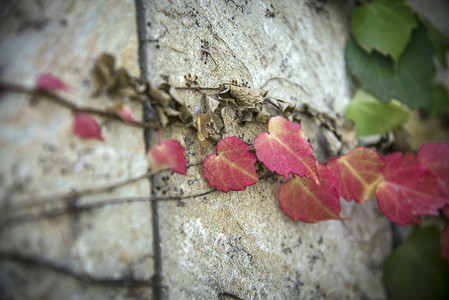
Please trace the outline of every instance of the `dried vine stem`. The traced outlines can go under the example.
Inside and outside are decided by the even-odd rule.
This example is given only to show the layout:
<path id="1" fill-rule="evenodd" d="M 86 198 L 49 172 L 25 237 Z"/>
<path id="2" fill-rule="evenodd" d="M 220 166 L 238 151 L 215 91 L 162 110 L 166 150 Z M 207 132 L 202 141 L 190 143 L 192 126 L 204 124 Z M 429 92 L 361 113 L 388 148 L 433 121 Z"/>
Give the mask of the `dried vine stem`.
<path id="1" fill-rule="evenodd" d="M 193 198 L 201 197 L 217 191 L 214 187 L 213 189 L 200 193 L 188 195 L 161 196 L 139 197 L 118 198 L 99 201 L 93 203 L 68 205 L 68 207 L 60 207 L 44 211 L 40 211 L 36 213 L 28 213 L 6 218 L 0 221 L 0 230 L 4 229 L 7 226 L 16 225 L 18 224 L 35 222 L 43 219 L 52 218 L 68 214 L 77 214 L 88 211 L 91 211 L 102 208 L 106 206 L 136 203 L 141 203 L 155 201 L 176 201 Z"/>
<path id="2" fill-rule="evenodd" d="M 221 92 L 225 90 L 225 88 L 223 87 L 174 87 L 175 89 L 180 90 L 188 90 L 199 91 L 203 90 L 210 91 L 219 91 Z"/>
<path id="3" fill-rule="evenodd" d="M 10 214 L 15 213 L 21 210 L 34 208 L 45 205 L 64 199 L 77 199 L 86 196 L 112 192 L 116 189 L 133 183 L 160 173 L 165 172 L 171 169 L 160 169 L 162 170 L 152 171 L 150 170 L 144 174 L 102 187 L 88 188 L 80 190 L 73 190 L 69 192 L 59 194 L 44 196 L 35 197 L 24 199 L 20 199 L 24 204 L 9 208 L 2 213 Z M 201 165 L 203 164 L 190 164 L 185 167 L 188 168 L 195 166 Z"/>
<path id="4" fill-rule="evenodd" d="M 154 201 L 177 201 L 194 198 L 205 196 L 217 191 L 214 187 L 211 189 L 201 193 L 186 195 L 160 196 L 138 197 L 117 198 L 99 201 L 93 203 L 81 204 L 74 204 L 67 207 L 60 207 L 49 210 L 39 211 L 35 213 L 28 213 L 6 218 L 0 221 L 0 230 L 1 230 L 8 226 L 26 223 L 36 222 L 43 219 L 59 217 L 60 216 L 70 214 L 79 214 L 83 212 L 91 211 L 112 205 L 118 205 L 136 203 L 142 203 Z M 277 175 L 274 172 L 260 177 L 260 180 L 265 180 Z M 137 178 L 146 178 L 142 175 L 129 180 L 128 181 L 132 180 L 137 181 Z M 113 186 L 123 186 L 125 182 L 122 182 Z M 97 189 L 104 191 L 112 186 Z M 144 175 L 149 176 L 149 173 Z"/>
<path id="5" fill-rule="evenodd" d="M 130 126 L 142 128 L 146 128 L 158 130 L 161 127 L 157 124 L 153 124 L 139 121 L 128 122 L 124 120 L 113 111 L 104 110 L 91 107 L 87 107 L 79 106 L 73 103 L 61 96 L 55 93 L 41 89 L 37 88 L 29 88 L 21 85 L 10 83 L 0 82 L 0 91 L 5 91 L 15 93 L 22 93 L 30 95 L 34 97 L 40 97 L 47 100 L 61 105 L 65 107 L 70 109 L 73 113 L 85 113 L 92 114 L 104 117 L 118 121 Z"/>
<path id="6" fill-rule="evenodd" d="M 22 202 L 26 202 L 24 204 L 10 208 L 5 213 L 13 213 L 17 212 L 21 210 L 34 208 L 39 206 L 43 206 L 63 199 L 75 199 L 90 195 L 94 195 L 104 193 L 108 193 L 113 191 L 116 189 L 141 180 L 152 176 L 167 170 L 169 169 L 163 169 L 165 170 L 154 171 L 150 171 L 144 174 L 125 180 L 106 186 L 99 187 L 95 188 L 88 188 L 80 190 L 73 190 L 69 192 L 59 194 L 22 199 Z"/>
<path id="7" fill-rule="evenodd" d="M 14 261 L 23 264 L 32 265 L 49 269 L 53 271 L 73 278 L 83 283 L 91 285 L 113 286 L 134 287 L 150 287 L 157 286 L 163 288 L 169 288 L 165 285 L 155 285 L 152 280 L 139 280 L 127 277 L 117 279 L 113 278 L 98 278 L 88 274 L 79 273 L 67 267 L 42 258 L 34 257 L 29 257 L 16 252 L 6 252 L 2 251 L 0 254 L 0 260 Z"/>

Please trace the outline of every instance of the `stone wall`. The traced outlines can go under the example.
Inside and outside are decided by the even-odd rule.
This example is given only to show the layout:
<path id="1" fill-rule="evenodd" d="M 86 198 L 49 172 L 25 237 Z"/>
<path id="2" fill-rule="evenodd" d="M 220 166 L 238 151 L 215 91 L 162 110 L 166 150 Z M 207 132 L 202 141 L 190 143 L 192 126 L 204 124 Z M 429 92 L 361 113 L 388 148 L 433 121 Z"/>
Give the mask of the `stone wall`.
<path id="1" fill-rule="evenodd" d="M 118 101 L 104 94 L 93 97 L 94 83 L 90 75 L 96 58 L 104 52 L 114 54 L 117 64 L 156 87 L 162 85 L 184 104 L 192 118 L 170 120 L 161 132 L 163 138 L 176 138 L 185 147 L 189 165 L 186 177 L 168 172 L 103 193 L 81 197 L 74 193 L 89 188 L 103 187 L 144 174 L 148 168 L 145 153 L 146 142 L 153 146 L 157 141 L 155 134 L 144 135 L 144 130 L 99 117 L 105 142 L 79 139 L 72 134 L 73 114 L 64 107 L 20 93 L 2 93 L 0 104 L 0 205 L 0 294 L 6 299 L 159 299 L 379 299 L 385 297 L 381 265 L 385 255 L 391 251 L 389 224 L 372 201 L 360 206 L 342 201 L 344 221 L 329 221 L 316 224 L 294 223 L 279 209 L 277 194 L 282 177 L 268 176 L 241 192 L 212 192 L 204 196 L 172 201 L 124 203 L 110 206 L 103 201 L 140 197 L 161 196 L 194 195 L 211 190 L 202 175 L 201 159 L 215 150 L 214 140 L 199 143 L 195 127 L 195 114 L 208 113 L 207 96 L 194 90 L 174 90 L 175 86 L 185 86 L 187 77 L 204 87 L 216 87 L 232 81 L 268 91 L 268 95 L 296 106 L 297 117 L 314 146 L 319 159 L 324 160 L 330 155 L 343 153 L 355 145 L 342 138 L 343 113 L 350 98 L 350 78 L 346 72 L 343 52 L 347 33 L 347 12 L 339 1 L 256 1 L 252 0 L 216 1 L 122 1 L 11 1 L 1 8 L 0 45 L 0 81 L 32 86 L 40 73 L 52 73 L 70 84 L 71 90 L 60 94 L 76 104 L 104 108 Z M 230 103 L 221 110 L 222 136 L 237 136 L 252 144 L 256 135 L 266 129 L 267 123 L 241 119 L 240 111 Z M 128 102 L 135 117 L 148 116 L 139 103 Z M 78 207 L 99 202 L 95 209 L 83 210 Z M 266 169 L 258 165 L 259 175 L 269 175 Z M 333 131 L 328 124 L 336 124 Z"/>

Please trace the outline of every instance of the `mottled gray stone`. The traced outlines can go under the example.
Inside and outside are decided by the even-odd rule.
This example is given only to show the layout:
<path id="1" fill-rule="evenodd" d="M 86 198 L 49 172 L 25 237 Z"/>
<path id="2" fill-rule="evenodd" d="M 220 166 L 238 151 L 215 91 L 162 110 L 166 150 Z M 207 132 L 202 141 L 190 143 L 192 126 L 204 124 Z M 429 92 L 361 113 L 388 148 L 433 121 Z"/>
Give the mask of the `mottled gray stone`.
<path id="1" fill-rule="evenodd" d="M 245 299 L 385 299 L 385 293 L 382 283 L 382 261 L 392 247 L 388 221 L 381 215 L 374 201 L 361 205 L 348 204 L 342 199 L 344 222 L 329 221 L 316 224 L 294 223 L 279 208 L 277 196 L 282 177 L 276 176 L 264 179 L 240 192 L 216 192 L 189 200 L 172 203 L 159 203 L 159 212 L 162 252 L 163 280 L 169 287 L 165 294 L 171 299 L 216 299 L 231 295 Z M 153 41 L 149 48 L 151 81 L 155 83 L 169 82 L 173 86 L 184 86 L 186 76 L 197 77 L 199 86 L 215 87 L 233 80 L 269 90 L 268 96 L 281 99 L 300 107 L 305 104 L 321 114 L 325 114 L 339 121 L 350 98 L 349 77 L 345 70 L 344 49 L 347 31 L 346 15 L 337 5 L 311 1 L 282 1 L 273 3 L 254 1 L 193 1 L 189 3 L 148 2 L 151 21 L 148 34 Z M 186 178 L 178 174 L 156 178 L 154 185 L 161 194 L 171 195 L 179 193 L 193 194 L 211 190 L 202 174 L 202 166 L 189 167 Z M 215 152 L 214 143 L 207 143 L 201 148 L 194 129 L 176 123 L 162 131 L 163 138 L 177 138 L 185 147 L 190 164 L 201 163 L 203 157 Z M 251 145 L 258 133 L 267 130 L 267 124 L 251 122 L 243 126 L 235 121 L 233 108 L 229 106 L 223 113 L 225 128 L 224 136 L 238 136 Z M 177 92 L 193 114 L 208 112 L 203 97 L 196 91 Z M 320 144 L 316 125 L 312 119 L 302 119 L 304 128 L 315 146 Z M 262 175 L 264 168 L 258 163 L 256 168 Z M 325 139 L 333 140 L 328 131 Z"/>
<path id="2" fill-rule="evenodd" d="M 49 211 L 65 201 L 60 199 L 49 205 L 42 206 L 45 197 L 87 188 L 106 186 L 145 173 L 148 169 L 142 130 L 99 118 L 105 142 L 77 139 L 72 132 L 73 115 L 68 109 L 46 101 L 30 104 L 29 96 L 4 93 L 0 103 L 0 202 L 3 218 L 29 213 L 41 215 L 35 208 L 44 207 Z M 1 81 L 32 86 L 40 73 L 51 73 L 68 83 L 72 89 L 59 93 L 76 104 L 104 108 L 113 105 L 107 96 L 93 98 L 90 72 L 96 57 L 104 52 L 113 53 L 118 63 L 138 77 L 135 9 L 133 1 L 97 2 L 63 1 L 10 1 L 3 4 L 1 10 L 0 51 Z M 150 280 L 153 274 L 151 212 L 148 202 L 105 207 L 95 210 L 3 226 L 0 231 L 0 251 L 18 253 L 27 258 L 45 261 L 95 279 L 109 278 L 116 279 L 131 277 L 140 280 Z M 7 299 L 134 299 L 140 295 L 144 298 L 151 297 L 151 288 L 110 287 L 85 283 L 47 267 L 3 259 L 0 263 L 0 293 Z M 112 192 L 81 198 L 77 203 L 91 203 L 108 199 L 141 196 L 149 196 L 150 188 L 148 181 L 143 180 Z M 142 114 L 140 104 L 129 103 L 134 116 L 139 119 Z M 34 208 L 16 209 L 34 204 Z"/>
<path id="3" fill-rule="evenodd" d="M 191 199 L 159 203 L 158 211 L 161 255 L 154 258 L 151 209 L 148 203 L 139 203 L 107 206 L 91 211 L 5 226 L 0 229 L 0 251 L 49 261 L 86 277 L 152 279 L 157 261 L 162 263 L 162 284 L 167 285 L 163 295 L 170 299 L 216 299 L 234 297 L 248 299 L 384 299 L 381 263 L 391 248 L 389 223 L 379 212 L 374 201 L 359 205 L 342 201 L 344 221 L 329 221 L 316 224 L 294 223 L 279 209 L 277 195 L 280 184 L 285 180 L 279 176 L 268 176 L 241 192 L 215 192 Z M 345 69 L 344 48 L 347 31 L 347 15 L 337 4 L 320 1 L 280 1 L 273 3 L 250 0 L 181 2 L 147 1 L 143 10 L 147 16 L 145 49 L 149 59 L 149 80 L 153 86 L 168 82 L 172 86 L 183 86 L 187 75 L 197 76 L 200 86 L 216 87 L 233 80 L 270 91 L 268 95 L 300 107 L 304 105 L 338 123 L 350 98 L 350 79 Z M 2 208 L 1 222 L 18 206 L 43 204 L 43 197 L 91 187 L 100 187 L 143 174 L 147 169 L 143 131 L 111 121 L 103 124 L 104 142 L 77 139 L 71 132 L 72 116 L 70 111 L 55 104 L 42 101 L 32 106 L 25 95 L 4 94 L 0 103 L 0 197 Z M 49 71 L 72 86 L 70 93 L 60 93 L 75 103 L 103 108 L 111 102 L 106 96 L 92 98 L 93 84 L 89 74 L 95 58 L 101 53 L 109 52 L 133 75 L 139 75 L 137 52 L 138 46 L 134 3 L 130 1 L 89 2 L 48 0 L 39 2 L 11 1 L 4 6 L 0 25 L 0 80 L 33 85 L 38 74 Z M 113 287 L 86 283 L 42 265 L 31 265 L 12 259 L 1 259 L 0 264 L 0 293 L 7 298 L 28 299 L 152 299 L 152 288 Z M 185 148 L 190 166 L 186 176 L 166 172 L 154 178 L 154 191 L 160 196 L 192 195 L 211 190 L 203 176 L 201 163 L 204 157 L 216 150 L 211 140 L 200 146 L 194 127 L 179 122 L 162 129 L 162 138 L 177 138 Z M 230 104 L 223 112 L 224 136 L 239 136 L 251 145 L 258 133 L 267 130 L 266 123 L 252 122 L 242 125 L 234 121 L 235 110 Z M 81 198 L 82 204 L 123 197 L 149 196 L 150 188 L 148 181 L 140 181 L 109 193 Z M 309 116 L 301 119 L 305 131 L 323 160 L 329 152 L 321 145 L 336 138 L 330 130 L 320 137 L 321 120 Z M 207 107 L 202 95 L 196 91 L 179 91 L 175 94 L 185 103 L 191 114 L 207 112 Z M 141 116 L 141 106 L 130 104 L 135 116 Z M 258 174 L 267 174 L 266 169 L 258 162 Z M 53 209 L 58 203 L 46 204 L 45 209 Z M 25 208 L 20 213 L 34 212 L 35 208 Z M 344 150 L 332 146 L 332 154 Z"/>

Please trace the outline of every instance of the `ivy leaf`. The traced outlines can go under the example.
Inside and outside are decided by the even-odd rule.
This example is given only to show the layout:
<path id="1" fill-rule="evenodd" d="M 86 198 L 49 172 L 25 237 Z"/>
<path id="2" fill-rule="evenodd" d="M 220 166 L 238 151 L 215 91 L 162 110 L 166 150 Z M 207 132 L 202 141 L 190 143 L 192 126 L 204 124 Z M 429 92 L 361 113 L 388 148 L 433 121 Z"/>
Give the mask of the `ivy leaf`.
<path id="1" fill-rule="evenodd" d="M 445 259 L 449 262 L 449 222 L 447 222 L 441 233 L 440 238 L 440 256 Z"/>
<path id="2" fill-rule="evenodd" d="M 312 146 L 306 139 L 300 125 L 289 121 L 282 116 L 277 116 L 270 119 L 268 125 L 268 132 L 264 132 L 258 135 L 254 142 L 254 147 L 258 158 L 269 170 L 274 171 L 286 178 L 292 173 L 302 177 L 306 176 L 318 183 L 319 179 L 318 173 L 316 167 L 316 161 L 312 154 L 313 150 Z"/>
<path id="3" fill-rule="evenodd" d="M 295 176 L 281 185 L 278 196 L 281 210 L 287 214 L 292 220 L 296 222 L 300 220 L 307 223 L 312 223 L 332 219 L 342 220 L 340 213 L 341 210 L 339 196 L 333 185 L 334 180 L 326 167 L 317 161 L 317 168 L 321 185 L 308 178 Z"/>
<path id="4" fill-rule="evenodd" d="M 157 142 L 159 144 L 150 148 L 148 152 L 148 158 L 150 165 L 155 170 L 160 170 L 165 168 L 169 168 L 174 172 L 184 175 L 186 174 L 186 168 L 187 160 L 185 154 L 185 148 L 181 145 L 179 141 L 171 139 L 165 139 L 167 140 Z"/>
<path id="5" fill-rule="evenodd" d="M 392 299 L 404 299 L 409 300 L 426 299 L 441 300 L 448 299 L 449 295 L 449 264 L 439 256 L 439 232 L 437 228 L 433 227 L 417 229 L 412 233 L 406 244 L 400 247 L 388 256 L 385 262 L 384 269 L 384 279 L 389 293 Z"/>
<path id="6" fill-rule="evenodd" d="M 449 97 L 447 89 L 443 85 L 439 84 L 433 86 L 433 95 L 432 110 L 431 114 L 435 116 L 443 115 L 445 114 L 449 114 Z"/>
<path id="7" fill-rule="evenodd" d="M 357 136 L 364 136 L 376 134 L 383 134 L 394 130 L 405 123 L 409 116 L 408 111 L 401 107 L 401 105 L 398 101 L 393 100 L 386 104 L 382 102 L 365 90 L 359 89 L 354 97 L 347 107 L 346 118 L 350 120 L 353 120 L 357 129 Z"/>
<path id="8" fill-rule="evenodd" d="M 417 156 L 419 161 L 425 165 L 429 171 L 433 173 L 436 177 L 438 181 L 439 185 L 439 190 L 443 195 L 449 199 L 449 143 L 424 143 L 418 150 Z"/>
<path id="9" fill-rule="evenodd" d="M 435 28 L 431 22 L 424 18 L 420 18 L 420 20 L 425 26 L 426 27 L 428 36 L 434 47 L 436 51 L 438 59 L 441 63 L 443 65 L 447 68 L 446 54 L 449 44 L 449 42 L 445 35 Z"/>
<path id="10" fill-rule="evenodd" d="M 43 90 L 47 91 L 62 90 L 67 91 L 69 90 L 69 86 L 64 82 L 58 78 L 50 74 L 40 74 L 37 79 L 36 84 L 37 88 Z"/>
<path id="11" fill-rule="evenodd" d="M 434 49 L 427 36 L 424 28 L 421 27 L 413 32 L 412 39 L 395 68 L 391 60 L 377 53 L 368 54 L 358 46 L 354 39 L 348 40 L 346 47 L 346 60 L 350 71 L 358 80 L 364 89 L 368 90 L 385 103 L 387 103 L 392 99 L 396 99 L 404 103 L 411 108 L 421 107 L 430 111 L 432 100 L 432 86 L 431 81 L 436 73 L 432 59 L 434 53 Z"/>
<path id="12" fill-rule="evenodd" d="M 88 114 L 80 113 L 76 114 L 72 129 L 74 134 L 80 138 L 89 139 L 97 139 L 103 141 L 105 141 L 101 134 L 101 129 L 96 120 Z"/>
<path id="13" fill-rule="evenodd" d="M 402 54 L 410 40 L 412 29 L 418 26 L 413 10 L 402 0 L 377 0 L 362 5 L 353 12 L 351 19 L 351 29 L 357 41 L 368 53 L 375 49 L 386 56 L 390 55 L 394 60 L 397 63 L 401 54 Z"/>
<path id="14" fill-rule="evenodd" d="M 380 209 L 390 221 L 398 223 L 400 225 L 414 224 L 420 221 L 419 215 L 439 215 L 438 210 L 444 206 L 446 199 L 439 194 L 438 187 L 438 183 L 437 179 L 432 173 L 428 171 L 426 165 L 420 162 L 414 154 L 410 153 L 404 155 L 401 153 L 393 153 L 382 158 L 386 163 L 384 170 L 384 181 L 378 185 L 375 195 Z"/>
<path id="15" fill-rule="evenodd" d="M 249 146 L 240 139 L 234 136 L 225 138 L 218 143 L 216 149 L 216 154 L 212 154 L 206 157 L 203 164 L 204 170 L 204 175 L 210 186 L 214 187 L 218 190 L 225 192 L 231 190 L 238 191 L 246 189 L 247 186 L 254 184 L 259 180 L 255 170 L 255 166 L 256 158 L 248 151 L 250 150 Z"/>
<path id="16" fill-rule="evenodd" d="M 380 157 L 380 155 L 371 149 L 359 147 L 353 150 L 349 153 L 343 156 L 330 160 L 327 166 L 333 177 L 338 179 L 335 186 L 339 195 L 349 201 L 353 200 L 359 203 L 362 203 L 373 198 L 376 187 L 383 179 L 383 169 L 385 164 Z"/>

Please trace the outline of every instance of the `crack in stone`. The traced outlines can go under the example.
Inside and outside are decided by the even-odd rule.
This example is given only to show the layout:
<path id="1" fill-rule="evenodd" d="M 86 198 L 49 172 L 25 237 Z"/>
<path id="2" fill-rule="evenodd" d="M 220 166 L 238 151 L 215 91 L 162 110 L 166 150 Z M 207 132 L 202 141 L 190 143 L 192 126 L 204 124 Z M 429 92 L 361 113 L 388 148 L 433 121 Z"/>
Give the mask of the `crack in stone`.
<path id="1" fill-rule="evenodd" d="M 162 279 L 162 266 L 160 238 L 159 224 L 158 205 L 158 201 L 151 201 L 151 208 L 152 225 L 153 241 L 154 266 L 153 285 L 153 298 L 157 300 L 163 298 L 163 291 L 161 287 Z M 147 34 L 146 33 L 147 19 L 144 0 L 135 0 L 137 31 L 139 44 L 138 47 L 138 58 L 140 73 L 140 78 L 142 82 L 149 82 L 148 57 L 146 49 Z M 155 119 L 155 112 L 150 103 L 148 102 L 143 104 L 143 120 Z M 151 132 L 148 128 L 144 130 L 145 151 L 148 151 L 150 144 Z M 150 177 L 150 186 L 153 190 L 153 177 Z M 151 194 L 155 191 L 151 190 Z"/>

